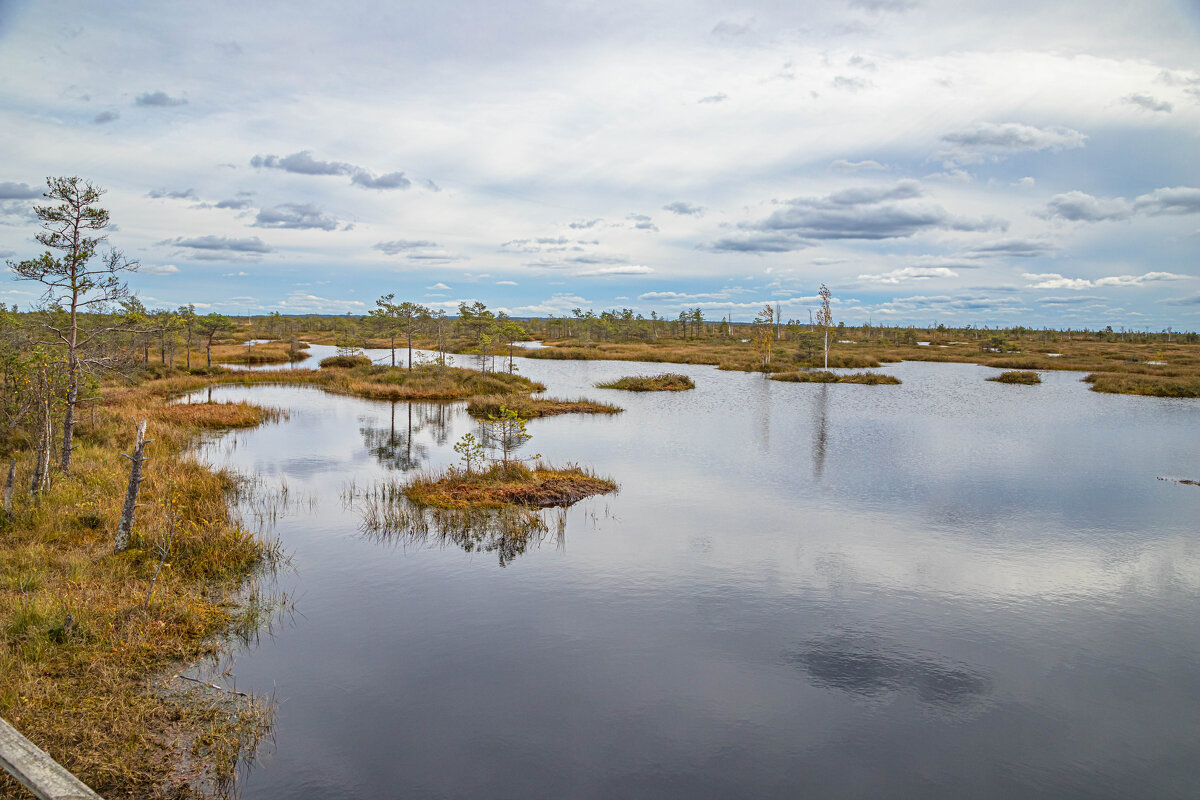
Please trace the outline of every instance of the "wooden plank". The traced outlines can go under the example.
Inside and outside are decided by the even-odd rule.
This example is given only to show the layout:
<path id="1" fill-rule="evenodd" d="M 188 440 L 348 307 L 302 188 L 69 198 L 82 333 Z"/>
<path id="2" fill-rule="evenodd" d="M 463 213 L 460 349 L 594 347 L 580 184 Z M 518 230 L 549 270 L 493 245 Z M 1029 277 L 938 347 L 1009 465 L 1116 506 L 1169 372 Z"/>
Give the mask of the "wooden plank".
<path id="1" fill-rule="evenodd" d="M 0 718 L 0 764 L 40 800 L 103 800 L 99 796 L 72 774 L 26 738 L 6 721 Z"/>

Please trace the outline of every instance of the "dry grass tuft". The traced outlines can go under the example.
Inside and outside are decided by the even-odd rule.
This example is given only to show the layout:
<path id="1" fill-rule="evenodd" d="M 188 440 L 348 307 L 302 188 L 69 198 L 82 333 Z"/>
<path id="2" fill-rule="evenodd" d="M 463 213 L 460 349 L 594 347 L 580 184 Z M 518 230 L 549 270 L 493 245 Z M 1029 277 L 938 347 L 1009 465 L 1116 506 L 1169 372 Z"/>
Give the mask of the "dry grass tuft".
<path id="1" fill-rule="evenodd" d="M 694 382 L 686 375 L 671 373 L 664 373 L 653 376 L 627 376 L 614 381 L 596 384 L 597 388 L 614 389 L 639 392 L 654 391 L 683 391 L 696 388 Z"/>
<path id="2" fill-rule="evenodd" d="M 613 492 L 619 487 L 613 481 L 600 478 L 577 466 L 558 469 L 539 463 L 533 468 L 517 462 L 492 464 L 487 470 L 468 472 L 452 468 L 441 475 L 422 475 L 415 478 L 404 490 L 404 495 L 416 505 L 447 509 L 496 508 L 515 506 L 544 508 L 568 506 L 588 496 Z"/>
<path id="3" fill-rule="evenodd" d="M 1032 371 L 1007 371 L 993 377 L 987 378 L 988 381 L 1010 384 L 1027 385 L 1036 385 L 1042 382 L 1039 373 Z"/>
<path id="4" fill-rule="evenodd" d="M 864 372 L 848 374 L 839 374 L 822 370 L 805 371 L 774 374 L 770 376 L 771 380 L 787 382 L 816 383 L 842 383 L 868 385 L 898 385 L 902 382 L 893 376 L 871 372 Z"/>
<path id="5" fill-rule="evenodd" d="M 620 414 L 624 409 L 617 406 L 583 399 L 569 400 L 554 398 L 537 398 L 521 394 L 495 394 L 471 398 L 467 406 L 468 413 L 473 416 L 499 415 L 501 407 L 509 408 L 525 419 L 573 413 L 594 414 Z"/>

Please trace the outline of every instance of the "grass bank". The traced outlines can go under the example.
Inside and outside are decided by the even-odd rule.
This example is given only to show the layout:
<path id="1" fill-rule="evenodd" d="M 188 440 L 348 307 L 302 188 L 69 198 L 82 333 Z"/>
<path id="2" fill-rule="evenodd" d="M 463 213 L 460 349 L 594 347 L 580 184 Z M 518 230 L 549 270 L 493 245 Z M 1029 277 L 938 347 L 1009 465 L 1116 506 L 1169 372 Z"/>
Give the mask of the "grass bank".
<path id="1" fill-rule="evenodd" d="M 1006 371 L 999 375 L 987 378 L 988 381 L 1010 384 L 1027 385 L 1036 385 L 1042 382 L 1039 374 L 1034 371 Z"/>
<path id="2" fill-rule="evenodd" d="M 597 388 L 622 390 L 639 392 L 656 391 L 684 391 L 694 389 L 696 385 L 688 376 L 674 373 L 664 373 L 659 375 L 649 376 L 627 376 L 614 381 L 599 383 L 595 384 Z"/>
<path id="3" fill-rule="evenodd" d="M 494 463 L 487 469 L 469 472 L 452 468 L 439 475 L 428 474 L 417 476 L 403 489 L 406 498 L 419 506 L 447 509 L 523 507 L 543 508 L 568 506 L 589 496 L 614 492 L 618 487 L 613 481 L 597 477 L 588 471 L 576 466 L 556 468 L 540 463 L 532 468 L 518 462 Z"/>
<path id="4" fill-rule="evenodd" d="M 533 397 L 523 394 L 492 394 L 473 398 L 468 402 L 467 411 L 470 415 L 478 417 L 490 415 L 499 417 L 502 406 L 512 410 L 525 419 L 574 413 L 591 414 L 619 414 L 625 410 L 614 405 L 583 399 L 569 400 L 557 398 Z"/>
<path id="5" fill-rule="evenodd" d="M 893 376 L 871 372 L 866 372 L 839 374 L 822 370 L 803 371 L 773 374 L 769 376 L 771 380 L 787 382 L 840 383 L 870 385 L 898 385 L 902 382 Z"/>
<path id="6" fill-rule="evenodd" d="M 274 412 L 243 404 L 203 404 L 163 407 L 164 394 L 145 386 L 115 392 L 98 408 L 80 415 L 71 474 L 53 473 L 50 490 L 35 499 L 18 490 L 11 512 L 0 518 L 0 626 L 5 634 L 0 652 L 0 714 L 104 797 L 160 797 L 179 765 L 178 741 L 187 741 L 187 755 L 199 765 L 196 781 L 228 780 L 237 751 L 252 742 L 258 713 L 251 707 L 231 711 L 227 704 L 154 688 L 179 665 L 216 653 L 216 636 L 247 624 L 236 597 L 245 579 L 272 557 L 274 547 L 241 528 L 229 515 L 228 498 L 235 485 L 233 476 L 211 470 L 185 455 L 203 427 L 258 424 Z M 135 419 L 148 419 L 149 457 L 130 549 L 115 555 L 112 546 L 130 471 L 121 453 L 131 451 Z M 0 797 L 25 797 L 24 790 L 6 776 L 0 778 Z M 17 486 L 27 486 L 33 463 L 26 457 L 18 460 Z M 188 796 L 186 786 L 175 786 L 173 796 Z"/>
<path id="7" fill-rule="evenodd" d="M 295 344 L 284 341 L 271 341 L 253 345 L 249 347 L 235 344 L 214 345 L 212 349 L 212 358 L 214 362 L 248 365 L 291 363 L 302 361 L 310 357 L 306 350 L 309 345 L 299 342 Z"/>

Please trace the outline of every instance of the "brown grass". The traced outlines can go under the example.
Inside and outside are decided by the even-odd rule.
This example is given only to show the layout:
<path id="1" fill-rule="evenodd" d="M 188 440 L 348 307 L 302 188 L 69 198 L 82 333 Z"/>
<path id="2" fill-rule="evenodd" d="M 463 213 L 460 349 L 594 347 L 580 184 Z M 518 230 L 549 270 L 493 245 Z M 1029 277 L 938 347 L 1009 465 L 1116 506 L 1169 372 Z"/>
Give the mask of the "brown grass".
<path id="1" fill-rule="evenodd" d="M 619 487 L 612 481 L 600 478 L 577 466 L 558 469 L 539 463 L 534 469 L 515 461 L 507 464 L 497 463 L 482 471 L 466 472 L 452 468 L 443 474 L 418 476 L 404 490 L 405 496 L 416 505 L 448 509 L 485 508 L 500 508 L 514 506 L 546 508 L 568 506 L 586 497 L 613 492 Z"/>
<path id="2" fill-rule="evenodd" d="M 150 687 L 152 676 L 216 651 L 214 637 L 237 623 L 241 610 L 228 600 L 269 552 L 268 546 L 230 520 L 226 498 L 234 485 L 232 477 L 209 469 L 184 455 L 203 424 L 269 416 L 243 408 L 162 408 L 163 395 L 145 387 L 114 392 L 96 412 L 81 415 L 71 475 L 54 474 L 50 491 L 36 500 L 17 492 L 12 516 L 0 518 L 0 715 L 104 796 L 153 796 L 173 770 L 175 755 L 170 739 L 173 731 L 186 730 L 215 741 L 230 734 L 207 704 L 164 695 Z M 119 455 L 132 446 L 135 419 L 149 418 L 148 464 L 130 550 L 113 555 L 113 540 L 128 477 L 128 462 Z M 154 547 L 173 520 L 176 533 L 173 549 L 148 605 L 145 600 L 159 559 Z M 0 797 L 26 796 L 7 775 L 0 780 Z M 19 460 L 18 482 L 28 486 L 31 458 Z M 227 759 L 210 770 L 209 778 L 230 767 Z"/>
<path id="3" fill-rule="evenodd" d="M 269 409 L 245 402 L 227 403 L 206 402 L 208 403 L 179 403 L 166 406 L 154 411 L 151 418 L 187 427 L 210 429 L 241 428 L 255 427 L 266 421 L 279 419 L 283 413 L 276 409 Z"/>
<path id="4" fill-rule="evenodd" d="M 285 363 L 300 361 L 309 358 L 310 354 L 302 351 L 293 352 L 287 341 L 271 341 L 254 345 L 248 349 L 244 344 L 215 344 L 212 348 L 212 358 L 214 362 L 249 365 Z"/>
<path id="5" fill-rule="evenodd" d="M 321 369 L 338 368 L 351 368 L 356 367 L 371 366 L 372 362 L 368 357 L 359 355 L 335 355 L 323 359 L 319 362 Z"/>
<path id="6" fill-rule="evenodd" d="M 1186 398 L 1200 397 L 1200 376 L 1184 377 L 1144 374 L 1093 373 L 1082 379 L 1091 384 L 1093 392 L 1133 394 L 1148 396 Z"/>
<path id="7" fill-rule="evenodd" d="M 848 374 L 839 374 L 821 370 L 806 371 L 772 374 L 769 379 L 778 381 L 789 382 L 840 383 L 871 385 L 897 385 L 902 382 L 893 376 L 871 372 L 864 372 Z"/>
<path id="8" fill-rule="evenodd" d="M 674 373 L 664 373 L 659 375 L 649 376 L 627 376 L 614 381 L 599 383 L 595 384 L 597 388 L 613 389 L 639 392 L 656 391 L 682 391 L 694 389 L 696 385 L 688 376 Z"/>
<path id="9" fill-rule="evenodd" d="M 1042 382 L 1039 373 L 1032 371 L 1007 371 L 993 377 L 987 378 L 988 381 L 1010 384 L 1027 385 L 1036 385 Z"/>
<path id="10" fill-rule="evenodd" d="M 594 414 L 620 414 L 624 409 L 617 406 L 583 399 L 569 400 L 557 398 L 533 397 L 522 394 L 496 394 L 474 397 L 468 402 L 467 409 L 468 413 L 473 416 L 499 415 L 502 407 L 509 408 L 525 419 L 573 413 Z"/>

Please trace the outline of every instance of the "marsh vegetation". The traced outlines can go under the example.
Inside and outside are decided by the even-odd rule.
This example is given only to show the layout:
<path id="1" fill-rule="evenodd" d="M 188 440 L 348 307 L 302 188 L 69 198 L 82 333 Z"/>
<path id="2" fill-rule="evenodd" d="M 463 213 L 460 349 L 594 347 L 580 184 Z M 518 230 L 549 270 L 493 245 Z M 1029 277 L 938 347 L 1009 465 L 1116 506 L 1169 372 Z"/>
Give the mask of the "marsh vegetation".
<path id="1" fill-rule="evenodd" d="M 596 383 L 596 388 L 621 390 L 637 392 L 664 391 L 684 391 L 696 388 L 695 384 L 689 376 L 676 373 L 665 373 L 657 375 L 641 376 L 628 376 L 612 381 Z"/>

